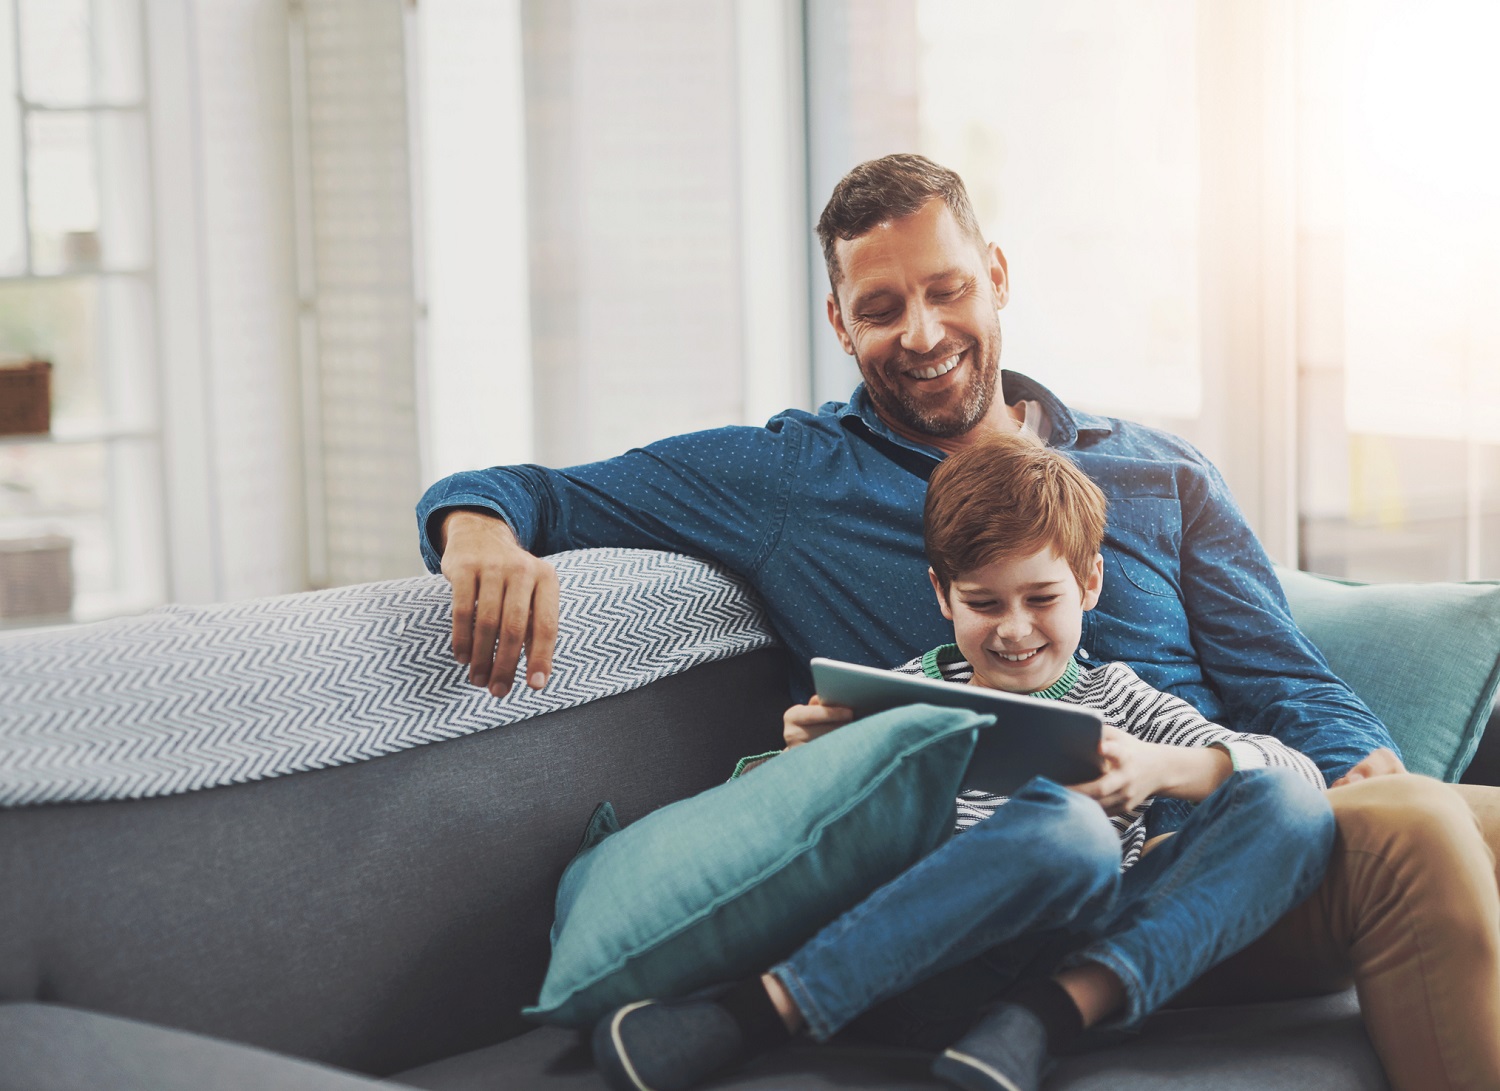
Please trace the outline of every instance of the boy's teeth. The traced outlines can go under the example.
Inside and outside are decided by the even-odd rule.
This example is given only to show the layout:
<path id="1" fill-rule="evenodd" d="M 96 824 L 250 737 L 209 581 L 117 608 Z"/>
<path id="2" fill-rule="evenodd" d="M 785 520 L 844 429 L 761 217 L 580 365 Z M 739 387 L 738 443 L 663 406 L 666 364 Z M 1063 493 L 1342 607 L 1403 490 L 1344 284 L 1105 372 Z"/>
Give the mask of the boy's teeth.
<path id="1" fill-rule="evenodd" d="M 1028 652 L 1017 654 L 998 653 L 1003 658 L 1012 662 L 1019 662 L 1027 660 L 1037 654 L 1037 650 L 1033 650 Z"/>

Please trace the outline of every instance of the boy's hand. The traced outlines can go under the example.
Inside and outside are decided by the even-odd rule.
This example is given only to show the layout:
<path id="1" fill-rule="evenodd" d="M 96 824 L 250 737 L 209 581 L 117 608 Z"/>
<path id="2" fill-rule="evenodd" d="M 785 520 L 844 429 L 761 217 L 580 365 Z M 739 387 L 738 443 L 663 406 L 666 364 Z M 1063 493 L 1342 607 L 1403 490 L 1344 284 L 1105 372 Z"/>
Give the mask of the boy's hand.
<path id="1" fill-rule="evenodd" d="M 1125 813 L 1154 794 L 1159 784 L 1158 769 L 1159 763 L 1152 751 L 1158 748 L 1108 724 L 1104 724 L 1100 745 L 1102 774 L 1093 781 L 1071 786 L 1076 791 L 1097 801 L 1109 816 Z"/>
<path id="2" fill-rule="evenodd" d="M 849 722 L 853 717 L 853 711 L 846 706 L 824 705 L 818 696 L 814 695 L 808 704 L 791 706 L 784 715 L 783 739 L 788 749 L 811 741 Z"/>
<path id="3" fill-rule="evenodd" d="M 1233 770 L 1232 760 L 1225 751 L 1212 747 L 1188 747 L 1149 743 L 1106 723 L 1100 745 L 1103 774 L 1092 782 L 1071 786 L 1074 790 L 1096 800 L 1111 817 L 1135 809 L 1150 796 L 1162 796 L 1198 802 L 1206 798 Z"/>

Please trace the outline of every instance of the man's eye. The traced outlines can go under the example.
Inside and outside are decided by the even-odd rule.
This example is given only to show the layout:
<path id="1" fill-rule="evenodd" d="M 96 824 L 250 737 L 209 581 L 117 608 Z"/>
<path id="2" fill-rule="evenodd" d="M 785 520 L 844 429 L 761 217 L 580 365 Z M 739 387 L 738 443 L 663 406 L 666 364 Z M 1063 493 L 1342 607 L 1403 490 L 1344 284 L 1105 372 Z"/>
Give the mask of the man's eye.
<path id="1" fill-rule="evenodd" d="M 864 321 L 871 324 L 884 325 L 894 320 L 897 313 L 893 310 L 881 311 L 883 312 L 863 314 L 859 317 Z"/>

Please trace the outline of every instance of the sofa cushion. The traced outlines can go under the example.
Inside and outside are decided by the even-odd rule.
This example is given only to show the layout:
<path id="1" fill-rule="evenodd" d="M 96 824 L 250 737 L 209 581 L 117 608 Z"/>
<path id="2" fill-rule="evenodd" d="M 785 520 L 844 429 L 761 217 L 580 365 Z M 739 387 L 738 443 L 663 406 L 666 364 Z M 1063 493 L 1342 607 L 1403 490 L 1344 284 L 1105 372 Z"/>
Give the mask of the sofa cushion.
<path id="1" fill-rule="evenodd" d="M 1500 582 L 1363 585 L 1280 568 L 1278 573 L 1299 627 L 1314 642 L 1333 668 L 1383 721 L 1401 750 L 1408 770 L 1456 782 L 1472 758 L 1490 712 L 1500 678 Z"/>
<path id="2" fill-rule="evenodd" d="M 788 670 L 780 649 L 767 649 L 693 668 L 645 687 L 515 724 L 336 768 L 157 798 L 0 809 L 0 1001 L 44 999 L 235 1041 L 378 1076 L 471 1050 L 531 1029 L 519 1009 L 536 998 L 544 976 L 557 882 L 577 849 L 579 832 L 599 799 L 610 797 L 626 821 L 721 782 L 737 757 L 779 741 Z M 698 710 L 735 693 L 709 732 Z"/>
<path id="3" fill-rule="evenodd" d="M 525 1014 L 564 1026 L 586 1026 L 621 1004 L 646 997 L 676 995 L 713 983 L 762 972 L 843 911 L 936 847 L 953 826 L 953 802 L 979 727 L 994 718 L 961 710 L 912 705 L 875 716 L 790 751 L 744 776 L 661 810 L 616 834 L 597 820 L 559 886 L 551 963 L 538 1003 Z"/>
<path id="4" fill-rule="evenodd" d="M 1353 990 L 1337 995 L 1264 1004 L 1163 1011 L 1151 1017 L 1140 1035 L 1115 1047 L 1064 1057 L 1045 1083 L 1047 1091 L 1254 1091 L 1387 1091 L 1388 1084 L 1362 1026 Z M 800 1039 L 710 1083 L 704 1091 L 942 1091 L 944 1085 L 928 1074 L 931 1056 L 914 1051 L 855 1045 L 817 1046 Z M 392 1082 L 433 1091 L 489 1091 L 494 1088 L 524 1088 L 528 1091 L 604 1091 L 605 1084 L 590 1062 L 587 1046 L 576 1032 L 547 1027 L 494 1046 L 410 1070 L 392 1078 Z"/>
<path id="5" fill-rule="evenodd" d="M 54 1004 L 16 1003 L 0 1005 L 0 1091 L 104 1091 L 203 1091 L 208 1088 L 276 1088 L 282 1091 L 372 1091 L 384 1086 L 375 1080 L 251 1047 L 145 1023 Z"/>

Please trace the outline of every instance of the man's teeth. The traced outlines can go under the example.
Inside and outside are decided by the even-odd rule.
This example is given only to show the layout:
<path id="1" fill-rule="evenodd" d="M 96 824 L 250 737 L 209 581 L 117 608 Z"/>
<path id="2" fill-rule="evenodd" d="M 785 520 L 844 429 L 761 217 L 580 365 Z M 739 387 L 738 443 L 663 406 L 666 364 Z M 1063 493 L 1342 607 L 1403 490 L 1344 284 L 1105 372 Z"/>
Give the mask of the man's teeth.
<path id="1" fill-rule="evenodd" d="M 1015 662 L 1022 662 L 1028 660 L 1038 654 L 1039 649 L 1034 649 L 1027 652 L 1016 654 L 1009 654 L 1001 652 L 997 653 L 1002 658 L 1008 661 Z"/>
<path id="2" fill-rule="evenodd" d="M 940 365 L 919 370 L 909 373 L 920 379 L 932 379 L 949 372 L 956 367 L 962 354 L 960 353 L 949 358 Z"/>

